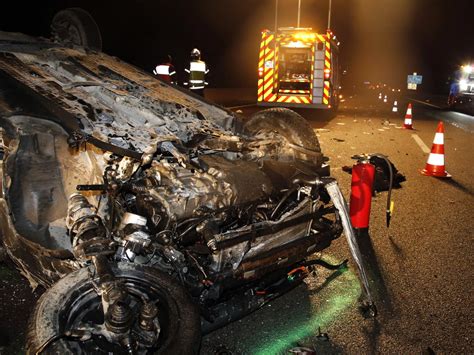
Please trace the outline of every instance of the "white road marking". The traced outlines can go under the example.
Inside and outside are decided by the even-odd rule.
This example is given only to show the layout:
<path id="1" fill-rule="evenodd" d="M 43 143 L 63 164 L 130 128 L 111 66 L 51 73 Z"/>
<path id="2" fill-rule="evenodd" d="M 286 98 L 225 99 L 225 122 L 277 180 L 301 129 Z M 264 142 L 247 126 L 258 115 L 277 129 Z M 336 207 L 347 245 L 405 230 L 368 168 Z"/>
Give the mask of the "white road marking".
<path id="1" fill-rule="evenodd" d="M 439 109 L 441 109 L 441 107 L 433 104 L 428 103 L 424 101 L 418 100 L 411 98 L 409 99 L 412 101 L 414 101 L 425 105 Z"/>
<path id="2" fill-rule="evenodd" d="M 412 137 L 424 153 L 429 153 L 432 151 L 429 148 L 422 140 L 417 134 L 412 134 Z"/>

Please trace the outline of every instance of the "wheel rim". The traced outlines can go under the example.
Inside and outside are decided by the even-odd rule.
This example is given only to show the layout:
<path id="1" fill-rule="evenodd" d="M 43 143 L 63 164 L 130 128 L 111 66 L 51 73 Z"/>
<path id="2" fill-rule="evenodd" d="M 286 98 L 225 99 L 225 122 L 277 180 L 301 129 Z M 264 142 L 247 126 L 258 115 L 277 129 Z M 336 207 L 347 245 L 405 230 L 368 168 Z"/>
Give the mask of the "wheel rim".
<path id="1" fill-rule="evenodd" d="M 158 285 L 147 278 L 143 278 L 127 275 L 125 276 L 118 276 L 117 279 L 123 282 L 128 291 L 130 300 L 129 304 L 135 317 L 135 323 L 140 309 L 143 304 L 143 300 L 157 302 L 158 312 L 158 319 L 160 327 L 160 334 L 157 343 L 151 348 L 139 347 L 136 352 L 138 354 L 146 354 L 155 352 L 166 344 L 169 338 L 171 330 L 170 307 L 175 307 L 170 301 L 164 290 L 160 289 Z M 66 303 L 58 315 L 60 328 L 66 331 L 77 329 L 81 327 L 95 325 L 103 324 L 104 318 L 100 296 L 96 293 L 90 280 L 77 289 Z M 89 340 L 81 342 L 73 339 L 69 340 L 62 340 L 69 349 L 74 353 L 104 353 L 124 354 L 128 352 L 118 344 L 110 343 L 103 335 L 93 335 Z"/>

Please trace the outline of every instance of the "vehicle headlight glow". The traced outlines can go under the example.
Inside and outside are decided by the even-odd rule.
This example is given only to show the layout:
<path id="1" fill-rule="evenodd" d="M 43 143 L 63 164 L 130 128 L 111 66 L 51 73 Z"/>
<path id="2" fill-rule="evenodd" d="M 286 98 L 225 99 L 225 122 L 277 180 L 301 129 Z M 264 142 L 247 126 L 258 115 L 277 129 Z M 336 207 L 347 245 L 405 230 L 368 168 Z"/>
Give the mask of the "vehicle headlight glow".
<path id="1" fill-rule="evenodd" d="M 463 80 L 465 79 L 461 80 L 460 80 L 459 84 L 460 86 L 460 90 L 463 91 L 467 90 L 468 89 L 467 80 Z"/>
<path id="2" fill-rule="evenodd" d="M 472 73 L 473 71 L 473 67 L 470 65 L 465 65 L 467 66 L 463 66 L 463 71 L 468 74 Z"/>

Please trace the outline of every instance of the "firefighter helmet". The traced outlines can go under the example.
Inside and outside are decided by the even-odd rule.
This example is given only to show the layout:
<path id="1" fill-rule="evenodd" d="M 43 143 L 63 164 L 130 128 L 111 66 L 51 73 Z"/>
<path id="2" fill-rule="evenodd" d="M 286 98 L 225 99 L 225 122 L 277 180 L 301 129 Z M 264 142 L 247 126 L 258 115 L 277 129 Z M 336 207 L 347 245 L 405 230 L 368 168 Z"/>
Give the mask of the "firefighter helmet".
<path id="1" fill-rule="evenodd" d="M 191 52 L 191 59 L 196 60 L 200 60 L 201 54 L 201 52 L 196 48 L 194 48 Z"/>

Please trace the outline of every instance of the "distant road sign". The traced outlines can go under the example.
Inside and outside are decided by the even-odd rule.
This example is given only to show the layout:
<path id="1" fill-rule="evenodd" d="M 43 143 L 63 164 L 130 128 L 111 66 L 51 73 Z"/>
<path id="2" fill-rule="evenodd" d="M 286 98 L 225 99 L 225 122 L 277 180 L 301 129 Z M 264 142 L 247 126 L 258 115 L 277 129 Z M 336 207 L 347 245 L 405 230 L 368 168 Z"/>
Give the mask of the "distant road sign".
<path id="1" fill-rule="evenodd" d="M 407 83 L 410 84 L 416 84 L 418 85 L 422 84 L 422 78 L 424 78 L 420 75 L 408 75 L 407 79 Z"/>
<path id="2" fill-rule="evenodd" d="M 417 84 L 413 83 L 408 83 L 407 89 L 408 88 L 410 90 L 417 90 Z"/>

